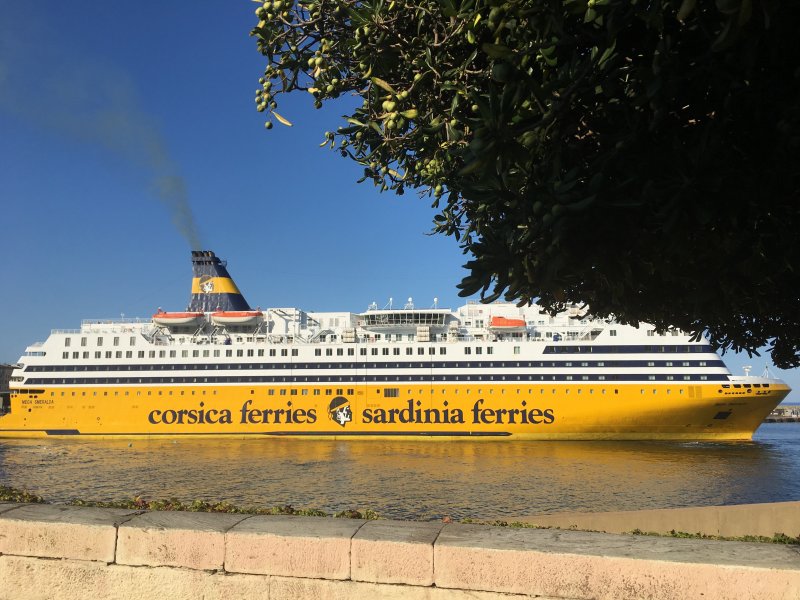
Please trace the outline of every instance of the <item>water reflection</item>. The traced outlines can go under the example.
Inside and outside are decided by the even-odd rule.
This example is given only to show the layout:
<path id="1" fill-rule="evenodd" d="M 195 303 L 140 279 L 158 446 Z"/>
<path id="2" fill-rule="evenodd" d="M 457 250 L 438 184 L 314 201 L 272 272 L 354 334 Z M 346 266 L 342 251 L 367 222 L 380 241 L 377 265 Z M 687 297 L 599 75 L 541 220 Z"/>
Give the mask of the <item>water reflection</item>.
<path id="1" fill-rule="evenodd" d="M 330 512 L 351 508 L 373 508 L 385 517 L 431 519 L 447 516 L 492 519 L 561 511 L 593 511 L 777 501 L 800 499 L 800 425 L 781 424 L 762 427 L 755 442 L 732 444 L 640 442 L 345 442 L 273 439 L 262 440 L 94 441 L 72 440 L 0 440 L 0 484 L 29 489 L 55 502 L 77 497 L 105 500 L 134 497 L 224 500 L 240 505 L 314 507 Z"/>

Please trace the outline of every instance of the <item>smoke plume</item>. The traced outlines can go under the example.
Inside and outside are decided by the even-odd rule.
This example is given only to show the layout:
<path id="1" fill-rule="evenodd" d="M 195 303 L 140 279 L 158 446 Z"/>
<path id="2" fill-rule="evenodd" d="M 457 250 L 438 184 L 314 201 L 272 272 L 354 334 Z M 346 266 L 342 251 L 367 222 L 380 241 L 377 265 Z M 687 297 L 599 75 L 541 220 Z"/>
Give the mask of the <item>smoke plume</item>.
<path id="1" fill-rule="evenodd" d="M 202 244 L 189 202 L 186 182 L 170 155 L 157 123 L 141 108 L 136 87 L 126 74 L 107 64 L 65 52 L 63 47 L 49 47 L 41 42 L 48 36 L 36 35 L 32 40 L 7 24 L 0 27 L 0 111 L 13 118 L 20 119 L 54 133 L 100 146 L 146 170 L 151 180 L 154 193 L 169 211 L 172 221 L 193 249 L 201 249 Z"/>

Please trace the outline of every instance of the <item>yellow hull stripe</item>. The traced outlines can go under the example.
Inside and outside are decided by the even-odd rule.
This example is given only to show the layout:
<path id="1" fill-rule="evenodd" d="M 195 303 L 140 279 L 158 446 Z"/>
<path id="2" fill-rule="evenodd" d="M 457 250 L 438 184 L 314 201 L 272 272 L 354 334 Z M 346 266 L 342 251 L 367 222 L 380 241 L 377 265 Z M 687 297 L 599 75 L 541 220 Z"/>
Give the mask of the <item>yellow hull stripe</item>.
<path id="1" fill-rule="evenodd" d="M 203 277 L 203 284 L 210 284 L 210 289 L 213 291 L 207 292 L 201 286 L 201 278 L 195 277 L 192 281 L 192 294 L 203 294 L 207 293 L 216 294 L 226 293 L 235 294 L 241 294 L 238 288 L 231 278 L 223 277 Z"/>
<path id="2" fill-rule="evenodd" d="M 337 439 L 454 439 L 487 440 L 522 439 L 555 440 L 696 439 L 739 440 L 750 439 L 754 430 L 789 391 L 785 385 L 774 385 L 767 389 L 724 391 L 717 384 L 691 385 L 520 385 L 396 384 L 392 387 L 361 384 L 276 386 L 248 385 L 45 387 L 26 393 L 12 393 L 11 413 L 0 417 L 0 437 L 23 437 L 87 435 L 101 437 L 291 437 Z"/>

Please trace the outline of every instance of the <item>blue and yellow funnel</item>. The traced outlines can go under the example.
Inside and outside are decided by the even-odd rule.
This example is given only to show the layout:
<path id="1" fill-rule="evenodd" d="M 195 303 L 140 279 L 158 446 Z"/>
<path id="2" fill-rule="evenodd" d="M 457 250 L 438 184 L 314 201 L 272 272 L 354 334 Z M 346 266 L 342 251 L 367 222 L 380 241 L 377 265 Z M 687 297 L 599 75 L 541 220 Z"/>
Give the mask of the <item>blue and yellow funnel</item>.
<path id="1" fill-rule="evenodd" d="M 193 275 L 191 299 L 187 310 L 200 312 L 227 311 L 247 311 L 251 309 L 227 271 L 225 262 L 220 260 L 212 251 L 192 251 L 192 257 Z"/>

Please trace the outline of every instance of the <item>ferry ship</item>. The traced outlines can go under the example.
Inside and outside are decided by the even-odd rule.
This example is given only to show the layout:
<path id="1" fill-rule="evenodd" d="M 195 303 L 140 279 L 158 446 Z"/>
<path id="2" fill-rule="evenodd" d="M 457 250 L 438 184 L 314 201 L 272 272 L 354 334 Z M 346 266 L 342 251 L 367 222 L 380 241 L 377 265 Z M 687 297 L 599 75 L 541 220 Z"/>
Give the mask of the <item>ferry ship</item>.
<path id="1" fill-rule="evenodd" d="M 415 307 L 410 300 L 401 308 L 371 306 L 362 313 L 305 311 L 297 308 L 251 309 L 229 274 L 225 262 L 209 251 L 192 251 L 193 276 L 190 303 L 184 312 L 157 311 L 150 319 L 86 320 L 79 330 L 53 330 L 46 341 L 29 346 L 12 373 L 10 400 L 0 415 L 0 437 L 45 437 L 140 438 L 205 436 L 379 439 L 388 436 L 412 439 L 535 440 L 746 440 L 790 390 L 783 381 L 766 376 L 733 376 L 711 346 L 676 329 L 661 334 L 649 326 L 634 327 L 592 318 L 578 306 L 554 317 L 534 305 L 468 303 L 457 310 Z"/>

